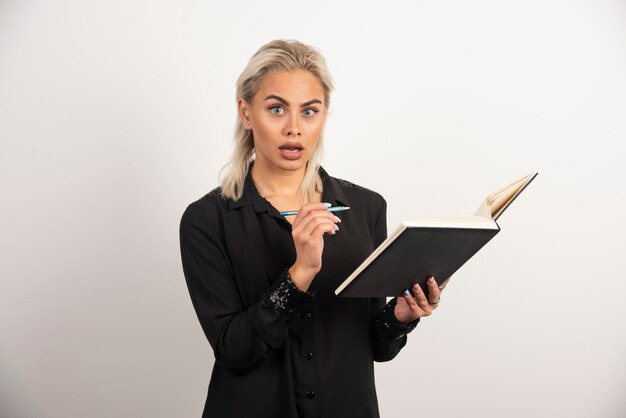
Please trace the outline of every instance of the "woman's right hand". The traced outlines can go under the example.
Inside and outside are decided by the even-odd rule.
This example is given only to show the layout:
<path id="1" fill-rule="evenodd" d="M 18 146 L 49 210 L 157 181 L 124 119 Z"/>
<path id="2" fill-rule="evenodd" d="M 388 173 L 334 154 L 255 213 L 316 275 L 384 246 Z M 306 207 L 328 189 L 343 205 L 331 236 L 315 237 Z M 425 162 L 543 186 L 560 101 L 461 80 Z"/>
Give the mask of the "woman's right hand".
<path id="1" fill-rule="evenodd" d="M 334 235 L 339 228 L 336 224 L 342 220 L 326 209 L 328 208 L 322 203 L 310 203 L 302 206 L 297 215 L 292 225 L 292 237 L 295 245 L 296 253 L 296 262 L 289 270 L 289 274 L 298 288 L 303 291 L 307 291 L 315 275 L 321 270 L 322 264 L 322 256 L 324 244 L 323 237 L 324 234 Z"/>

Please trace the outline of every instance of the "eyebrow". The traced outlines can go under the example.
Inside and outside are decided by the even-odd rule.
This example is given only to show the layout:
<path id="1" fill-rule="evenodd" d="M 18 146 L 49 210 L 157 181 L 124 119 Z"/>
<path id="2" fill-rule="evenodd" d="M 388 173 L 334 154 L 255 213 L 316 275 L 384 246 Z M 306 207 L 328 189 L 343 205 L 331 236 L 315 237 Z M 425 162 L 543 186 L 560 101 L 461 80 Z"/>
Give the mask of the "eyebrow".
<path id="1" fill-rule="evenodd" d="M 275 99 L 283 103 L 284 105 L 288 107 L 289 103 L 284 99 L 278 96 L 274 95 L 270 95 L 265 98 L 265 100 Z M 322 101 L 318 99 L 314 99 L 301 104 L 301 107 L 305 107 L 310 105 L 316 103 L 322 104 Z"/>

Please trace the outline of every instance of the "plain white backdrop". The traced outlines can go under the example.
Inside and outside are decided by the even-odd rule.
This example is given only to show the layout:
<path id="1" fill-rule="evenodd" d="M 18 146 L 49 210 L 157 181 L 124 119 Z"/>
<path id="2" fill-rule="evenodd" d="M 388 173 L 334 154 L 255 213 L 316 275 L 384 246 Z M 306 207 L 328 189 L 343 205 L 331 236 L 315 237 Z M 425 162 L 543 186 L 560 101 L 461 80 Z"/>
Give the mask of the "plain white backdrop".
<path id="1" fill-rule="evenodd" d="M 490 190 L 536 169 L 541 174 L 500 219 L 501 233 L 453 277 L 435 314 L 422 321 L 397 359 L 375 366 L 382 417 L 525 417 L 618 418 L 626 416 L 626 321 L 624 252 L 626 189 L 626 2 L 614 0 L 353 1 L 255 2 L 84 0 L 1 0 L 0 13 L 0 416 L 9 418 L 126 417 L 200 417 L 214 358 L 189 301 L 179 257 L 178 228 L 183 209 L 218 184 L 217 173 L 230 156 L 235 116 L 235 80 L 256 48 L 275 38 L 295 38 L 319 48 L 326 57 L 337 88 L 332 97 L 323 166 L 332 174 L 380 192 L 387 199 L 389 231 L 404 219 L 471 214 Z"/>

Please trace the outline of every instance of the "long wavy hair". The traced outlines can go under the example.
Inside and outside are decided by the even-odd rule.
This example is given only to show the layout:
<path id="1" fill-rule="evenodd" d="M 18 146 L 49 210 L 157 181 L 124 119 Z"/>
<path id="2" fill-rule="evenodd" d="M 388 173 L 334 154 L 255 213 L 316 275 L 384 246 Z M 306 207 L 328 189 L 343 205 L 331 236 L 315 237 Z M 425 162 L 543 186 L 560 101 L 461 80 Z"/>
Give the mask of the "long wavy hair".
<path id="1" fill-rule="evenodd" d="M 319 81 L 324 91 L 325 96 L 324 105 L 327 111 L 330 103 L 330 93 L 335 88 L 324 58 L 320 52 L 315 48 L 295 40 L 274 40 L 262 46 L 251 58 L 236 82 L 236 101 L 241 98 L 248 103 L 252 102 L 265 76 L 272 71 L 283 71 L 306 70 L 313 74 Z M 245 179 L 255 155 L 253 136 L 252 130 L 246 129 L 238 116 L 234 132 L 234 147 L 230 161 L 220 171 L 220 176 L 223 171 L 228 168 L 227 174 L 221 179 L 221 196 L 235 200 L 240 199 L 243 193 Z M 300 189 L 300 196 L 309 202 L 314 202 L 315 193 L 323 191 L 322 182 L 318 172 L 323 150 L 323 129 L 317 144 L 308 162 Z"/>

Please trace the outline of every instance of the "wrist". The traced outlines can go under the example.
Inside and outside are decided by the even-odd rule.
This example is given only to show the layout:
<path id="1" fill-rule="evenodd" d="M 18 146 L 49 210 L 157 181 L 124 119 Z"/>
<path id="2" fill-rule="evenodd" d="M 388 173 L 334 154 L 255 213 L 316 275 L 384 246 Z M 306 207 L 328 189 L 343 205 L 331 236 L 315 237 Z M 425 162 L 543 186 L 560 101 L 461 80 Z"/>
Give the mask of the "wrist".
<path id="1" fill-rule="evenodd" d="M 419 317 L 414 318 L 396 314 L 395 309 L 392 315 L 396 322 L 397 320 L 397 324 L 403 326 L 408 324 L 419 318 Z"/>
<path id="2" fill-rule="evenodd" d="M 289 275 L 294 283 L 301 291 L 305 292 L 309 289 L 310 284 L 317 273 L 310 269 L 303 268 L 296 263 L 288 269 Z"/>
<path id="3" fill-rule="evenodd" d="M 394 340 L 401 338 L 412 331 L 416 327 L 420 320 L 420 318 L 415 319 L 406 323 L 401 322 L 395 313 L 395 308 L 397 305 L 397 298 L 392 298 L 385 306 L 382 311 L 377 317 L 376 322 L 379 324 L 381 332 L 390 339 Z"/>
<path id="4" fill-rule="evenodd" d="M 405 325 L 411 322 L 416 319 L 418 319 L 412 317 L 408 314 L 400 312 L 399 311 L 399 310 L 396 303 L 393 310 L 392 311 L 392 315 L 391 315 L 399 325 Z"/>
<path id="5" fill-rule="evenodd" d="M 263 293 L 263 300 L 265 304 L 281 314 L 285 315 L 291 320 L 295 319 L 312 301 L 314 295 L 313 292 L 302 292 L 295 284 L 289 274 L 288 269 L 284 269 L 276 281 Z"/>

